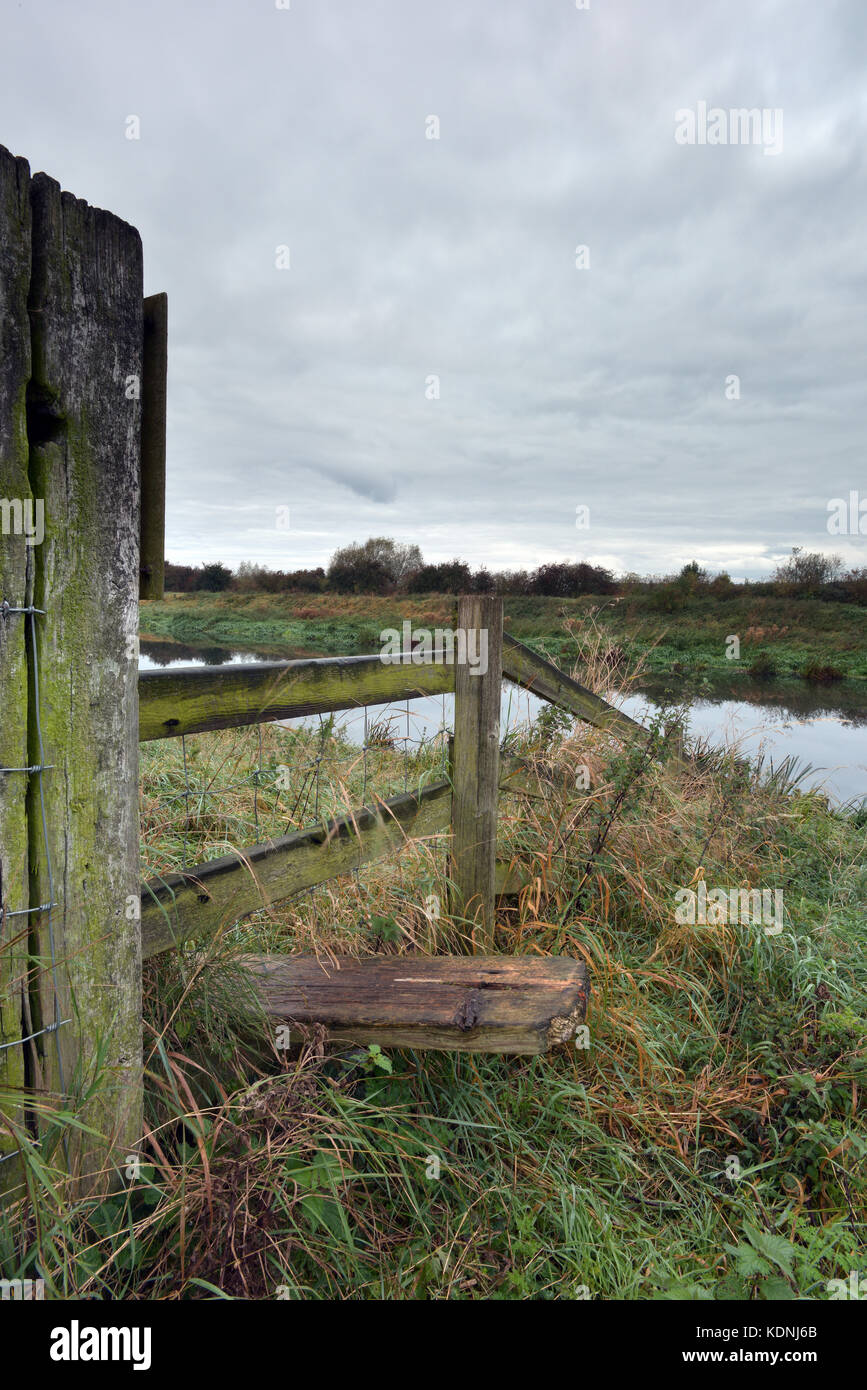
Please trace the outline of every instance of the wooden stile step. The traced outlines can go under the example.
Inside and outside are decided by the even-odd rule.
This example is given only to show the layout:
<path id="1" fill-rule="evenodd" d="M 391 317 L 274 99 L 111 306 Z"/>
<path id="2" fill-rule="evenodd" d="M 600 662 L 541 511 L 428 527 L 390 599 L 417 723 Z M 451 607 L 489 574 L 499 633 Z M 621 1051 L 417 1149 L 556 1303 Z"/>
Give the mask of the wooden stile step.
<path id="1" fill-rule="evenodd" d="M 398 956 L 320 960 L 313 956 L 269 956 L 246 957 L 267 1014 L 291 1025 L 324 1024 L 329 1038 L 423 1049 L 500 1053 L 536 1054 L 570 1041 L 585 1018 L 589 988 L 585 964 L 570 957 L 484 956 L 438 957 Z"/>

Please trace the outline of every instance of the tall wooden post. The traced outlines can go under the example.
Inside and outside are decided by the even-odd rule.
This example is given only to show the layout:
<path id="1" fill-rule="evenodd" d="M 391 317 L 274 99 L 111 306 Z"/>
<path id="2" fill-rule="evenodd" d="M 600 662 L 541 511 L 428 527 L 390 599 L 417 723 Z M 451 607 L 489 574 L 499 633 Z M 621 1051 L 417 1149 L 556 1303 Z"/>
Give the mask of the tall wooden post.
<path id="1" fill-rule="evenodd" d="M 19 1040 L 26 1036 L 26 953 L 29 911 L 26 793 L 28 776 L 22 769 L 28 767 L 28 718 L 27 615 L 18 611 L 25 606 L 30 552 L 24 522 L 36 523 L 29 480 L 26 417 L 26 388 L 30 373 L 30 330 L 27 310 L 31 257 L 30 177 L 27 163 L 0 147 L 0 1097 L 0 1112 L 10 1123 L 8 1128 L 0 1123 L 0 1191 L 13 1186 L 20 1177 L 14 1132 L 24 1124 L 22 1097 L 25 1080 L 25 1051 Z"/>
<path id="2" fill-rule="evenodd" d="M 501 597 L 469 594 L 458 599 L 456 645 L 452 828 L 452 915 L 463 919 L 471 930 L 473 951 L 489 954 L 493 949 L 499 762 L 499 720 L 501 696 L 503 611 Z"/>
<path id="3" fill-rule="evenodd" d="M 164 593 L 166 427 L 166 408 L 168 345 L 168 314 L 166 293 L 160 293 L 144 299 L 142 387 L 141 456 L 141 522 L 140 599 L 163 599 Z"/>
<path id="4" fill-rule="evenodd" d="M 0 296 L 14 305 L 13 328 L 1 319 L 18 361 L 0 397 L 3 487 L 14 487 L 43 508 L 44 534 L 3 550 L 2 588 L 11 605 L 32 609 L 24 621 L 0 617 L 0 674 L 3 696 L 2 766 L 21 762 L 22 716 L 25 720 L 28 773 L 16 782 L 0 773 L 0 796 L 4 797 L 3 862 L 10 903 L 18 903 L 22 890 L 21 818 L 26 814 L 27 914 L 12 920 L 29 924 L 30 981 L 24 997 L 8 996 L 3 1026 L 33 1037 L 23 1057 L 28 1089 L 71 1109 L 97 1136 L 66 1125 L 53 1157 L 65 1159 L 85 1191 L 102 1184 L 98 1173 L 136 1148 L 141 1132 L 141 1001 L 138 836 L 137 604 L 139 581 L 139 474 L 142 353 L 142 250 L 136 229 L 62 191 L 42 173 L 29 181 L 32 257 L 27 246 L 29 344 L 21 346 L 20 272 L 6 255 L 0 263 Z M 0 214 L 9 225 L 26 166 L 0 151 Z M 21 433 L 22 366 L 29 351 L 30 372 L 26 390 L 26 450 Z M 21 661 L 26 660 L 26 691 L 22 684 Z M 19 592 L 26 566 L 26 595 Z"/>

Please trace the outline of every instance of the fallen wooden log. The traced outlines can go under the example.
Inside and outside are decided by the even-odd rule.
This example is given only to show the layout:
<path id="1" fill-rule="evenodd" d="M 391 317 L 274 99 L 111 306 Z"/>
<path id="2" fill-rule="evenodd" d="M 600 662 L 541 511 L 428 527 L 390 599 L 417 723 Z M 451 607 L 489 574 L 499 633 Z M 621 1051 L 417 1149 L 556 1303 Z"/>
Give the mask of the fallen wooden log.
<path id="1" fill-rule="evenodd" d="M 422 1049 L 537 1055 L 571 1040 L 585 1018 L 589 989 L 585 964 L 570 957 L 485 956 L 425 957 L 417 955 L 320 960 L 312 956 L 269 956 L 245 957 L 267 1016 L 299 1027 L 299 1033 L 315 1024 L 324 1025 L 328 1038 Z"/>

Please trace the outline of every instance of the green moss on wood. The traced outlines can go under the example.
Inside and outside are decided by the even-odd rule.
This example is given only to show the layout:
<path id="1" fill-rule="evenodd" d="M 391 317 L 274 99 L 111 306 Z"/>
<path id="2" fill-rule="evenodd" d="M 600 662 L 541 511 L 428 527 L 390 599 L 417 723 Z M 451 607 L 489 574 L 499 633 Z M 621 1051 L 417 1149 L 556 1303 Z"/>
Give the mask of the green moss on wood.
<path id="1" fill-rule="evenodd" d="M 388 665 L 373 656 L 274 663 L 234 668 L 209 668 L 140 673 L 139 680 L 139 741 L 317 713 L 388 703 L 419 696 L 446 693 L 454 689 L 455 671 L 454 665 Z"/>
<path id="2" fill-rule="evenodd" d="M 203 940 L 251 913 L 399 849 L 408 837 L 423 838 L 446 831 L 450 819 L 451 787 L 443 781 L 414 794 L 403 794 L 386 802 L 378 810 L 364 809 L 325 823 L 322 827 L 298 832 L 263 845 L 249 847 L 163 880 L 152 880 L 142 891 L 142 950 L 144 959 L 193 937 Z"/>

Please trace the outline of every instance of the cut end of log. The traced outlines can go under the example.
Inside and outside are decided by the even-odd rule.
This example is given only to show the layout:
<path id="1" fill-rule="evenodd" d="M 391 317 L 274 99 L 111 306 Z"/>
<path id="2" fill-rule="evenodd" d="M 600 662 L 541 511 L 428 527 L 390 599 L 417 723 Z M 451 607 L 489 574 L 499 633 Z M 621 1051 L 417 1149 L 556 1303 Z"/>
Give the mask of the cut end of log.
<path id="1" fill-rule="evenodd" d="M 567 1016 L 555 1016 L 550 1022 L 547 1035 L 548 1047 L 552 1048 L 568 1043 L 574 1038 L 579 1027 L 584 1021 L 586 1014 L 586 995 L 580 1005 Z"/>
<path id="2" fill-rule="evenodd" d="M 585 964 L 570 957 L 442 957 L 400 956 L 323 960 L 310 956 L 257 956 L 244 959 L 254 976 L 266 1015 L 299 1028 L 299 1036 L 314 1024 L 323 1026 L 329 1039 L 420 1049 L 538 1055 L 569 1042 L 585 1019 L 589 990 Z"/>

